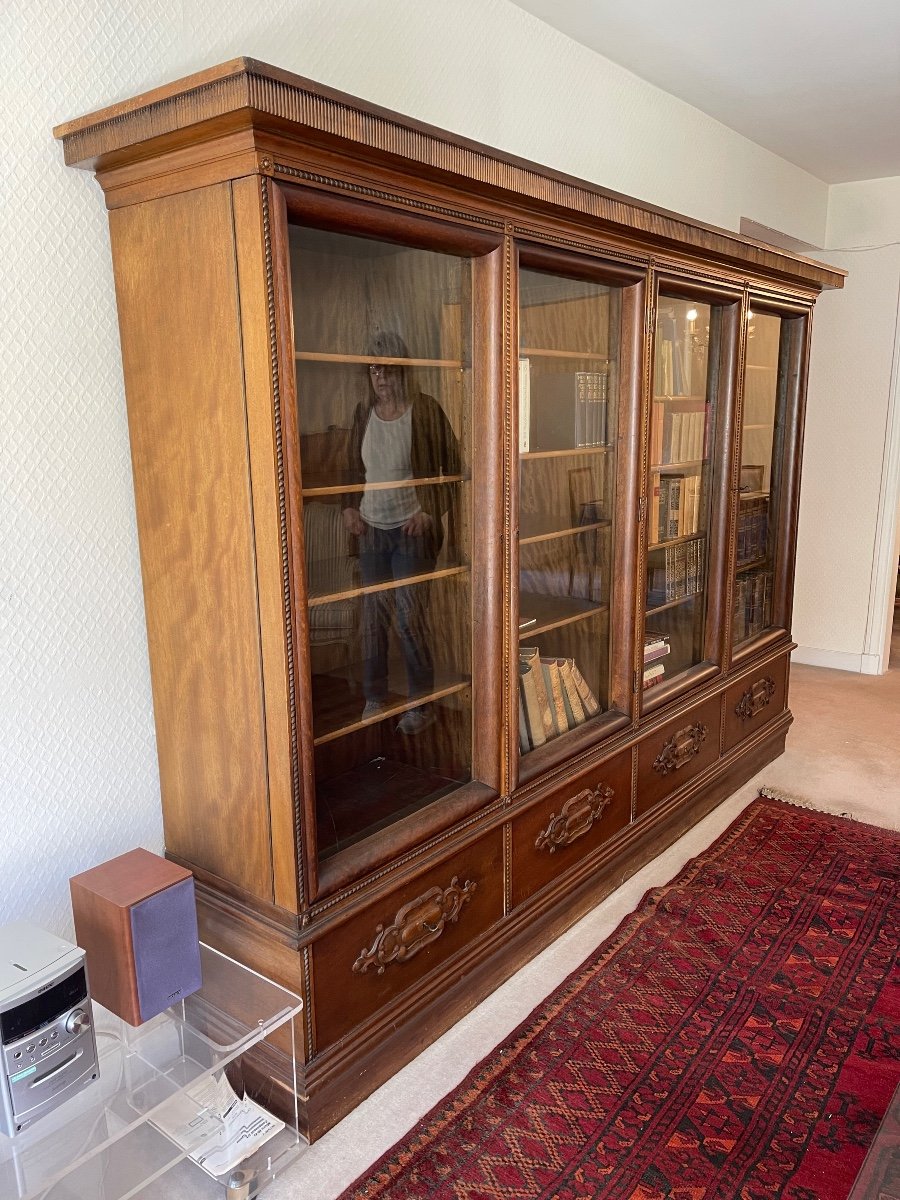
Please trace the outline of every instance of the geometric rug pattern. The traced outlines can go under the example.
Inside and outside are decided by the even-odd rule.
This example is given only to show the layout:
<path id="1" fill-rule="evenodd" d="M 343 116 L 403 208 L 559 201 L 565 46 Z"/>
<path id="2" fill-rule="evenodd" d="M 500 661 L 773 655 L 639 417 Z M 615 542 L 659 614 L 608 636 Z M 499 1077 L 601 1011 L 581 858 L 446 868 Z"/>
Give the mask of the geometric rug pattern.
<path id="1" fill-rule="evenodd" d="M 897 972 L 899 834 L 760 795 L 709 849 L 686 865 L 670 884 L 651 890 L 605 942 L 444 1100 L 342 1196 L 343 1200 L 542 1200 L 845 1200 L 900 1076 L 900 979 Z"/>

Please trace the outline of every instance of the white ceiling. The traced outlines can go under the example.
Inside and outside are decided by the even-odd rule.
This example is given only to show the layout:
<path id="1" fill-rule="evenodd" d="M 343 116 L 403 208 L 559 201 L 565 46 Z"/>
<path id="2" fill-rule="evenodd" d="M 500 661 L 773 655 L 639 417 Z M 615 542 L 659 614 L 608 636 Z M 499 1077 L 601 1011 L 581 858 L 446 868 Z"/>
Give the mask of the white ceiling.
<path id="1" fill-rule="evenodd" d="M 675 0 L 645 0 L 630 7 L 626 0 L 516 0 L 519 7 L 662 89 L 682 99 L 830 184 L 900 175 L 900 0 Z"/>

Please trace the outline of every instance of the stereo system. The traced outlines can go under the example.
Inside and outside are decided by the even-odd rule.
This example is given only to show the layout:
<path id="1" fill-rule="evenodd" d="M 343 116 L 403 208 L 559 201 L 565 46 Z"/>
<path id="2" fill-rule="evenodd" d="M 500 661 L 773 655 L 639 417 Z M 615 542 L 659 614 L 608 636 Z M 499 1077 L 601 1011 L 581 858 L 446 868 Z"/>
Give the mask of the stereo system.
<path id="1" fill-rule="evenodd" d="M 0 928 L 0 1049 L 2 1053 L 2 1097 L 0 1101 L 0 1130 L 13 1137 L 88 1085 L 98 1074 L 96 1045 L 84 950 L 44 931 L 26 921 L 17 921 Z"/>

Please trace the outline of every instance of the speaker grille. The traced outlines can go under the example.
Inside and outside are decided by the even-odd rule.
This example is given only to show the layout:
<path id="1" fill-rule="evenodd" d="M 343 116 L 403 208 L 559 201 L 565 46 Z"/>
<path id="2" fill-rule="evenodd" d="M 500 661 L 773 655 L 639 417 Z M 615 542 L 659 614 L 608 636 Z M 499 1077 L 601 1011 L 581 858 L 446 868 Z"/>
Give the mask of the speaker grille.
<path id="1" fill-rule="evenodd" d="M 131 911 L 132 941 L 140 1017 L 144 1022 L 201 987 L 199 943 L 193 878 L 188 878 L 135 905 Z"/>

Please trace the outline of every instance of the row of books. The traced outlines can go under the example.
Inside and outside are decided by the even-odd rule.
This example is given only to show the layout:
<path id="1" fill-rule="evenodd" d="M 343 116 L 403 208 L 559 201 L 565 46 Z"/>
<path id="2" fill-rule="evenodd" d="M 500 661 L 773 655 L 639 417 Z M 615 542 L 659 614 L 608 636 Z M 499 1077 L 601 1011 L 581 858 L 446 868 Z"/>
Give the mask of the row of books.
<path id="1" fill-rule="evenodd" d="M 684 330 L 677 321 L 674 313 L 668 313 L 661 310 L 658 315 L 654 352 L 654 389 L 657 394 L 668 396 L 676 395 L 680 396 L 688 393 L 690 386 L 691 362 Z"/>
<path id="2" fill-rule="evenodd" d="M 737 529 L 737 562 L 739 566 L 765 558 L 768 551 L 768 528 L 769 500 L 767 496 L 739 497 Z"/>
<path id="3" fill-rule="evenodd" d="M 660 543 L 677 537 L 689 535 L 699 530 L 702 510 L 703 481 L 700 475 L 665 474 L 657 477 L 652 492 L 649 519 L 650 538 Z"/>
<path id="4" fill-rule="evenodd" d="M 772 575 L 770 571 L 756 570 L 737 577 L 735 584 L 735 591 L 733 609 L 733 637 L 735 643 L 740 643 L 760 633 L 771 623 L 770 606 L 772 591 Z"/>
<path id="5" fill-rule="evenodd" d="M 662 399 L 655 399 L 653 403 L 651 429 L 650 460 L 655 466 L 699 461 L 707 457 L 707 414 L 705 405 L 692 411 L 673 410 L 671 405 Z"/>
<path id="6" fill-rule="evenodd" d="M 520 647 L 519 727 L 521 752 L 525 753 L 572 729 L 600 711 L 597 699 L 581 674 L 572 658 L 541 657 L 538 647 Z"/>
<path id="7" fill-rule="evenodd" d="M 646 607 L 651 609 L 673 601 L 680 600 L 703 591 L 705 563 L 705 539 L 695 538 L 666 546 L 652 553 L 648 567 L 648 586 Z"/>
<path id="8" fill-rule="evenodd" d="M 642 686 L 644 690 L 662 683 L 665 675 L 665 664 L 662 660 L 670 653 L 669 635 L 647 630 L 644 636 Z"/>
<path id="9" fill-rule="evenodd" d="M 608 375 L 606 371 L 584 371 L 544 374 L 532 378 L 530 359 L 519 358 L 519 451 L 523 453 L 608 445 Z"/>

